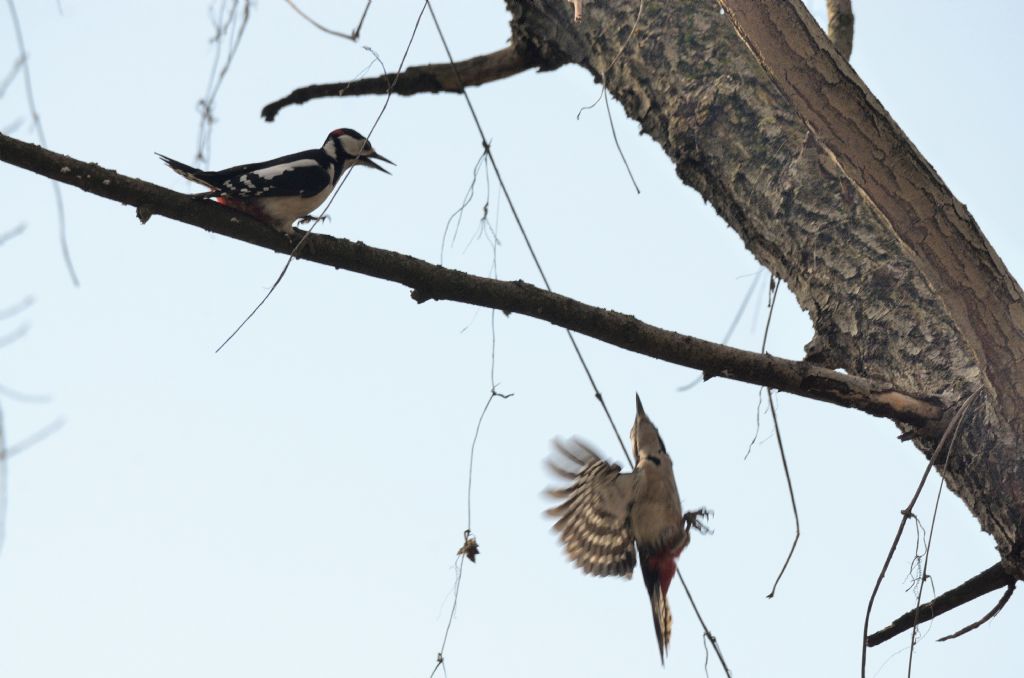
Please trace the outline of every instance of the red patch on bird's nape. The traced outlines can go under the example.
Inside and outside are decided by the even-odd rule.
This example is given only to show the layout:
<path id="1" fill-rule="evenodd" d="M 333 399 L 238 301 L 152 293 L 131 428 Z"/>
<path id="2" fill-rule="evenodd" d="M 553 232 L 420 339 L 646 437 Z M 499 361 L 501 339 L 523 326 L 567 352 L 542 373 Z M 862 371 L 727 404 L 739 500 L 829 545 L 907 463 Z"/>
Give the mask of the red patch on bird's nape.
<path id="1" fill-rule="evenodd" d="M 334 137 L 338 137 L 343 135 L 350 136 L 354 137 L 358 139 L 363 137 L 360 134 L 349 128 L 339 128 L 332 131 L 329 136 Z"/>

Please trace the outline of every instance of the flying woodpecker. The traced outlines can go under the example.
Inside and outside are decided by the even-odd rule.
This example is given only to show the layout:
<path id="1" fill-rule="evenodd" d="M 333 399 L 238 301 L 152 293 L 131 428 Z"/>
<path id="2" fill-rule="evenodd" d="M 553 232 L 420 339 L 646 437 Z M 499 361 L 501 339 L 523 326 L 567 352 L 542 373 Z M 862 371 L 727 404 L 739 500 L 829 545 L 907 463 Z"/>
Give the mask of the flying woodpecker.
<path id="1" fill-rule="evenodd" d="M 639 555 L 640 565 L 651 606 L 660 656 L 663 664 L 671 632 L 672 616 L 665 596 L 676 571 L 676 560 L 690 541 L 690 530 L 695 527 L 702 532 L 708 530 L 701 519 L 709 515 L 705 509 L 683 513 L 675 480 L 672 461 L 657 430 L 646 414 L 637 395 L 635 421 L 630 434 L 636 466 L 632 473 L 622 473 L 620 465 L 609 462 L 580 441 L 555 442 L 556 455 L 547 462 L 553 472 L 570 483 L 566 488 L 548 488 L 548 495 L 562 502 L 546 512 L 557 520 L 552 529 L 559 534 L 568 558 L 588 575 L 631 577 Z"/>
<path id="2" fill-rule="evenodd" d="M 348 169 L 362 164 L 390 174 L 387 170 L 375 163 L 374 159 L 393 165 L 391 161 L 378 154 L 366 138 L 352 129 L 339 128 L 328 135 L 322 147 L 308 150 L 262 162 L 236 166 L 218 171 L 199 170 L 161 154 L 157 154 L 171 169 L 192 181 L 207 187 L 209 191 L 197 194 L 197 198 L 212 198 L 217 202 L 248 214 L 289 236 L 294 234 L 293 224 L 297 219 L 304 223 L 314 220 L 309 214 L 322 204 Z"/>

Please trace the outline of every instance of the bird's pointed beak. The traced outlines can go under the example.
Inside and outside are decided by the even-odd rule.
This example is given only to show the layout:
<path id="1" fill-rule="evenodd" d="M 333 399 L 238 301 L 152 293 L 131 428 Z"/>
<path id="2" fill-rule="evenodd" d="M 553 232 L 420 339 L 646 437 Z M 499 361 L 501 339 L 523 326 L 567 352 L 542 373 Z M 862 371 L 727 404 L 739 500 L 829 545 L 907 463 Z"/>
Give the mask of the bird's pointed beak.
<path id="1" fill-rule="evenodd" d="M 637 414 L 646 416 L 643 406 L 638 393 L 636 393 L 636 404 Z"/>
<path id="2" fill-rule="evenodd" d="M 375 159 L 393 166 L 396 164 L 383 156 L 373 151 L 373 153 L 360 159 L 360 164 L 374 168 L 390 175 L 392 173 L 374 162 L 373 159 Z"/>

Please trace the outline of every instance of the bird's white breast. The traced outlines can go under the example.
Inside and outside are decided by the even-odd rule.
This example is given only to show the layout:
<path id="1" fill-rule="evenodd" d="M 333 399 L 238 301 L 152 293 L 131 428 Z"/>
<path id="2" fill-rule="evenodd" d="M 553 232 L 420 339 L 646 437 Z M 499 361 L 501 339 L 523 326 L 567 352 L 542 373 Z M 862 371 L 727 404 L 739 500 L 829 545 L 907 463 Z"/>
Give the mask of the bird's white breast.
<path id="1" fill-rule="evenodd" d="M 316 194 L 308 196 L 301 196 L 258 198 L 255 201 L 258 207 L 277 230 L 287 233 L 292 232 L 292 225 L 296 220 L 309 214 L 316 209 L 327 199 L 334 187 L 334 167 L 329 165 L 328 169 L 331 179 L 322 191 Z"/>

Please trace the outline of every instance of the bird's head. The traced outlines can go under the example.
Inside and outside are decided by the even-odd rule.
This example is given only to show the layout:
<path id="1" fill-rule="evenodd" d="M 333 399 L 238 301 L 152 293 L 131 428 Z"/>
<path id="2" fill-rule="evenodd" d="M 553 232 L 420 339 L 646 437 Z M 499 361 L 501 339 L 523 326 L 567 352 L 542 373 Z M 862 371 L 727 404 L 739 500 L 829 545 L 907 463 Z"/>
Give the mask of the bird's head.
<path id="1" fill-rule="evenodd" d="M 663 442 L 657 429 L 645 413 L 638 394 L 636 398 L 636 417 L 630 433 L 634 458 L 638 466 L 645 462 L 657 466 L 664 464 L 671 465 L 671 460 L 668 455 Z"/>
<path id="2" fill-rule="evenodd" d="M 375 159 L 393 165 L 394 163 L 376 152 L 368 139 L 359 133 L 349 128 L 339 128 L 329 134 L 323 146 L 324 151 L 332 158 L 342 163 L 345 168 L 360 165 L 368 166 L 389 174 L 390 172 L 373 161 Z"/>

